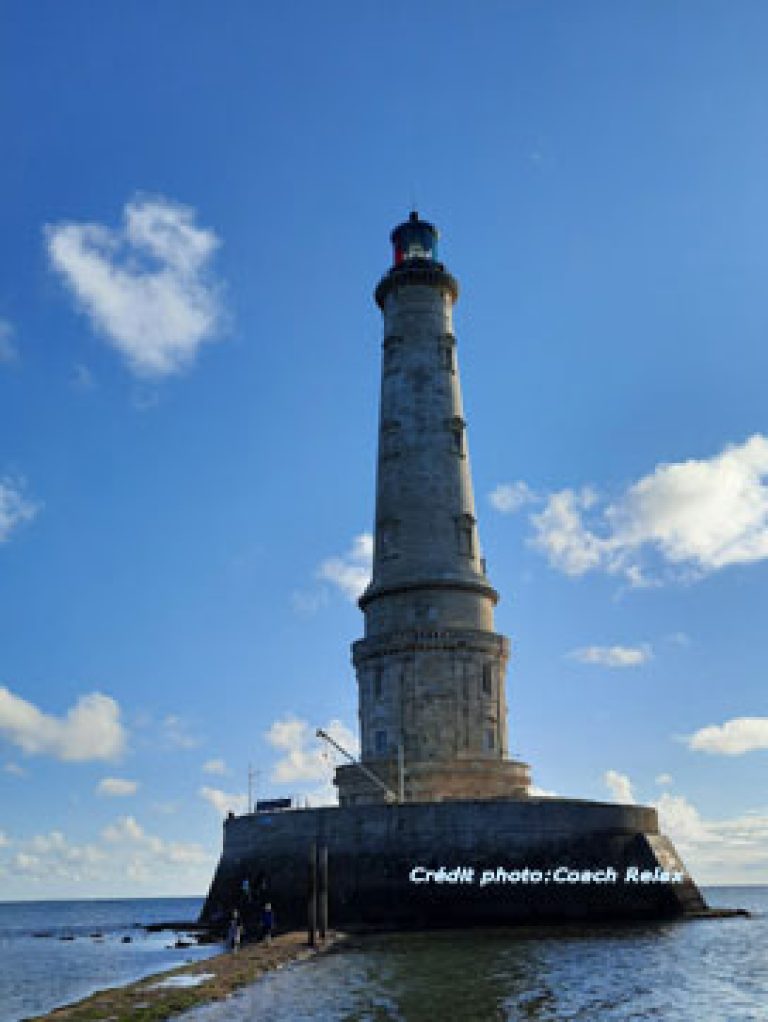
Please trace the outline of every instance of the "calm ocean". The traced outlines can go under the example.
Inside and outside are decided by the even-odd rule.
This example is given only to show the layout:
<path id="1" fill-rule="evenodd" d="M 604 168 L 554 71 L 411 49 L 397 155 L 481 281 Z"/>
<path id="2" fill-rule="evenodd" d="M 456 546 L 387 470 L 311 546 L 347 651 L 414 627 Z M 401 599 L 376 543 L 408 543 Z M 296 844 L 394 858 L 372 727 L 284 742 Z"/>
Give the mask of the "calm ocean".
<path id="1" fill-rule="evenodd" d="M 750 908 L 755 917 L 542 932 L 533 937 L 497 932 L 473 932 L 367 938 L 358 950 L 324 956 L 270 975 L 221 1004 L 201 1007 L 178 1017 L 184 1022 L 377 1022 L 636 1022 L 766 1022 L 768 1018 L 768 888 L 709 888 L 705 893 L 711 905 Z"/>
<path id="2" fill-rule="evenodd" d="M 709 904 L 749 908 L 755 917 L 538 932 L 535 936 L 496 931 L 367 937 L 356 949 L 326 956 L 276 972 L 222 1004 L 201 1007 L 180 1017 L 186 1022 L 304 1022 L 575 1022 L 768 1022 L 768 887 L 706 889 Z M 195 919 L 201 899 L 150 900 L 0 904 L 0 1022 L 11 1022 L 79 998 L 97 988 L 115 985 L 210 954 L 219 948 L 167 950 L 170 934 L 145 935 L 133 925 L 173 919 Z M 34 938 L 38 931 L 52 931 L 54 937 Z M 101 943 L 88 936 L 96 931 L 105 934 Z M 134 938 L 130 944 L 120 943 L 125 934 Z"/>
<path id="3" fill-rule="evenodd" d="M 173 968 L 189 960 L 199 960 L 221 950 L 217 945 L 168 950 L 167 945 L 177 940 L 173 933 L 147 934 L 136 925 L 168 921 L 194 921 L 202 905 L 202 898 L 174 899 L 64 901 L 0 903 L 0 1022 L 14 1022 L 81 998 L 98 989 L 128 983 L 148 974 Z M 131 936 L 131 943 L 123 943 L 122 937 Z M 45 937 L 34 937 L 35 933 L 51 934 Z"/>

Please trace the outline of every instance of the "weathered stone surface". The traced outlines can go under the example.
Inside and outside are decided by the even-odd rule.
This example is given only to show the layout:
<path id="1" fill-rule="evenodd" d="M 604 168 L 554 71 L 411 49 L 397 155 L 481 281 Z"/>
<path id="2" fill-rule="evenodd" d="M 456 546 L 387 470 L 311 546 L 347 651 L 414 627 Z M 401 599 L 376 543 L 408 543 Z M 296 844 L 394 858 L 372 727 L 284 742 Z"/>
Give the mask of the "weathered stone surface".
<path id="1" fill-rule="evenodd" d="M 384 317 L 373 576 L 359 603 L 365 614 L 365 638 L 353 644 L 353 662 L 357 673 L 362 762 L 397 791 L 399 756 L 403 762 L 406 800 L 523 797 L 530 782 L 527 765 L 508 760 L 506 683 L 509 641 L 494 631 L 493 609 L 499 597 L 488 580 L 479 542 L 451 308 L 459 293 L 456 283 L 440 264 L 419 258 L 391 268 L 376 291 Z M 382 801 L 385 794 L 354 768 L 342 767 L 335 776 L 342 806 Z"/>
<path id="2" fill-rule="evenodd" d="M 306 917 L 307 861 L 312 842 L 329 847 L 330 924 L 335 927 L 376 926 L 390 928 L 508 924 L 583 919 L 673 916 L 704 909 L 704 902 L 669 842 L 658 833 L 657 813 L 652 808 L 560 799 L 529 798 L 524 800 L 491 800 L 313 809 L 237 817 L 225 822 L 224 850 L 202 917 L 209 922 L 235 905 L 248 912 L 241 893 L 244 878 L 257 900 L 270 900 L 282 925 L 299 926 Z M 508 876 L 527 867 L 530 871 L 589 870 L 596 875 L 610 867 L 618 873 L 616 883 L 560 881 L 480 883 L 484 871 L 497 871 L 500 866 Z M 416 882 L 408 879 L 415 867 L 436 871 L 442 866 L 449 872 L 459 867 L 475 869 L 474 883 Z M 682 873 L 681 882 L 625 881 L 628 869 L 651 873 L 658 867 L 669 874 Z"/>

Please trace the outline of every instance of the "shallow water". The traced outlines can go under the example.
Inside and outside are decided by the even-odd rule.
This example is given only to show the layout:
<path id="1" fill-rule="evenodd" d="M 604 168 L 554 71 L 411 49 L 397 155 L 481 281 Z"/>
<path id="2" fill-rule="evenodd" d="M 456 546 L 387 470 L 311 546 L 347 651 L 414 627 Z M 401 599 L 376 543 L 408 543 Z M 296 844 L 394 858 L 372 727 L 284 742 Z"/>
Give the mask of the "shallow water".
<path id="1" fill-rule="evenodd" d="M 704 892 L 710 904 L 748 908 L 756 914 L 751 918 L 574 928 L 521 933 L 506 931 L 394 935 L 364 939 L 356 949 L 333 953 L 274 973 L 222 1003 L 200 1007 L 178 1017 L 187 1022 L 242 1022 L 269 1018 L 270 1022 L 440 1022 L 634 1022 L 639 1019 L 666 1022 L 768 1022 L 768 888 L 712 888 Z"/>
<path id="2" fill-rule="evenodd" d="M 178 949 L 166 947 L 178 936 L 170 931 L 147 935 L 137 924 L 196 919 L 202 904 L 202 898 L 93 901 L 0 903 L 0 1022 L 11 1022 L 48 1011 L 56 1006 L 78 1000 L 99 989 L 126 984 L 149 974 L 173 968 L 189 960 L 199 960 L 222 950 L 218 945 Z M 34 933 L 45 933 L 51 936 L 35 937 Z M 130 943 L 123 943 L 123 937 L 131 937 Z"/>

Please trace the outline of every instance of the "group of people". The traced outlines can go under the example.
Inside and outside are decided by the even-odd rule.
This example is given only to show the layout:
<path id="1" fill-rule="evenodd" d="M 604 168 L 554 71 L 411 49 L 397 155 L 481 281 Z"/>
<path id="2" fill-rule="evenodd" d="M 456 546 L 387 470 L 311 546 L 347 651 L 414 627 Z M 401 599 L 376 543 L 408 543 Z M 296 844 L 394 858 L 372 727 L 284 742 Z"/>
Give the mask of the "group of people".
<path id="1" fill-rule="evenodd" d="M 238 952 L 243 936 L 244 930 L 240 914 L 237 909 L 233 910 L 226 937 L 226 944 L 228 949 L 234 952 Z M 261 912 L 260 925 L 260 938 L 267 943 L 271 943 L 274 929 L 274 916 L 271 903 L 267 902 Z"/>

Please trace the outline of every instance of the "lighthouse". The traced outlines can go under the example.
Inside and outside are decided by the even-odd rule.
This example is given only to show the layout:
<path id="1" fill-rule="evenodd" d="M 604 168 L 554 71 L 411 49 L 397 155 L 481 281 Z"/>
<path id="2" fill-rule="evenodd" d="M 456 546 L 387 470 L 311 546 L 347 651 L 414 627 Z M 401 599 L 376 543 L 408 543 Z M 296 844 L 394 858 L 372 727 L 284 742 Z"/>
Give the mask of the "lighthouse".
<path id="1" fill-rule="evenodd" d="M 499 596 L 490 582 L 479 539 L 452 315 L 459 285 L 437 257 L 438 230 L 415 213 L 392 231 L 393 262 L 374 290 L 383 323 L 373 575 L 359 602 L 365 620 L 364 636 L 351 646 L 358 690 L 361 740 L 361 760 L 335 769 L 339 805 L 287 809 L 273 801 L 224 820 L 222 854 L 200 918 L 213 925 L 239 910 L 247 928 L 258 926 L 258 904 L 243 892 L 259 891 L 262 899 L 278 906 L 281 926 L 300 927 L 326 905 L 334 926 L 420 929 L 608 919 L 650 919 L 707 914 L 707 906 L 669 839 L 660 833 L 655 807 L 597 802 L 531 792 L 528 765 L 509 757 L 506 693 L 510 640 L 494 631 L 494 612 Z"/>
<path id="2" fill-rule="evenodd" d="M 414 212 L 391 232 L 392 264 L 374 290 L 383 320 L 373 568 L 371 581 L 358 602 L 366 620 L 364 637 L 352 645 L 352 659 L 357 677 L 362 769 L 353 764 L 338 768 L 334 777 L 342 807 L 383 801 L 388 789 L 404 801 L 433 802 L 462 799 L 525 798 L 530 781 L 528 765 L 509 758 L 506 689 L 510 642 L 494 630 L 494 608 L 500 597 L 489 581 L 479 539 L 452 312 L 459 293 L 457 281 L 437 259 L 438 230 Z M 369 774 L 377 775 L 383 783 L 377 786 Z"/>

